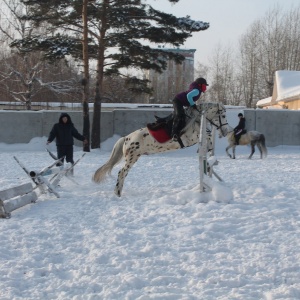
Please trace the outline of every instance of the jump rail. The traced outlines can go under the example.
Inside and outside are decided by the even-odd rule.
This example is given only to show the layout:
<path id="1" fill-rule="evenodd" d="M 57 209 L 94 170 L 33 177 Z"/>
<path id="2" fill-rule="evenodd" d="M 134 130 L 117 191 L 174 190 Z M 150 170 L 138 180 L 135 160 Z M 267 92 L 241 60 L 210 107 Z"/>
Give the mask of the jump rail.
<path id="1" fill-rule="evenodd" d="M 19 208 L 31 203 L 35 203 L 37 200 L 37 195 L 33 190 L 32 184 L 31 183 L 27 183 L 19 186 L 14 187 L 4 190 L 0 191 L 0 218 L 10 218 L 11 216 L 11 212 Z"/>

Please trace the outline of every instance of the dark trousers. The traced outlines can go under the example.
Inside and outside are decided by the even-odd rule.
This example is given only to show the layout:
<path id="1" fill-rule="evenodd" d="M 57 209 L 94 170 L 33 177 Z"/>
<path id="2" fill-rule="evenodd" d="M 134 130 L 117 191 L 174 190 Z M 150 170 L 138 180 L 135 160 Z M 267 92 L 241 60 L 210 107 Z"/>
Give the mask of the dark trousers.
<path id="1" fill-rule="evenodd" d="M 180 130 L 183 128 L 184 124 L 185 113 L 184 112 L 184 108 L 180 100 L 176 98 L 174 98 L 173 101 L 173 106 L 174 110 L 173 115 L 174 115 L 173 126 L 172 135 L 177 134 L 175 135 L 179 135 Z"/>
<path id="2" fill-rule="evenodd" d="M 58 159 L 64 157 L 65 157 L 67 163 L 69 162 L 73 164 L 74 163 L 73 156 L 73 145 L 57 145 L 57 155 Z M 62 161 L 63 163 L 63 160 Z"/>
<path id="3" fill-rule="evenodd" d="M 245 133 L 243 129 L 237 129 L 239 130 L 235 130 L 235 139 L 236 145 L 239 145 L 239 141 L 242 134 Z"/>

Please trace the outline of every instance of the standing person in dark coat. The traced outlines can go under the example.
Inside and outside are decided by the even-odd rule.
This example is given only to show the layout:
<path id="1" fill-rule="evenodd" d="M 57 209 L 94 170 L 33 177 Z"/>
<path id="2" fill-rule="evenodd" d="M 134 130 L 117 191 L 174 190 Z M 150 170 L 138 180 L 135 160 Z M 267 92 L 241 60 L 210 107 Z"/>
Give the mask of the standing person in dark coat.
<path id="1" fill-rule="evenodd" d="M 65 156 L 67 162 L 74 164 L 73 155 L 73 149 L 74 141 L 73 137 L 79 140 L 84 142 L 85 145 L 88 142 L 86 138 L 78 132 L 71 120 L 71 117 L 66 113 L 62 113 L 59 118 L 59 122 L 54 125 L 48 137 L 47 144 L 51 143 L 56 138 L 57 154 L 58 159 Z"/>
<path id="2" fill-rule="evenodd" d="M 234 129 L 236 145 L 239 145 L 239 140 L 241 136 L 241 135 L 245 133 L 245 123 L 246 121 L 242 113 L 239 113 L 238 115 L 239 119 L 240 119 L 238 124 Z"/>
<path id="3" fill-rule="evenodd" d="M 191 83 L 188 90 L 177 94 L 173 100 L 174 116 L 172 135 L 173 140 L 176 141 L 178 140 L 180 131 L 184 125 L 184 107 L 190 107 L 196 108 L 196 102 L 200 97 L 202 92 L 204 93 L 206 90 L 207 85 L 208 87 L 207 81 L 203 78 L 198 78 L 193 82 Z"/>

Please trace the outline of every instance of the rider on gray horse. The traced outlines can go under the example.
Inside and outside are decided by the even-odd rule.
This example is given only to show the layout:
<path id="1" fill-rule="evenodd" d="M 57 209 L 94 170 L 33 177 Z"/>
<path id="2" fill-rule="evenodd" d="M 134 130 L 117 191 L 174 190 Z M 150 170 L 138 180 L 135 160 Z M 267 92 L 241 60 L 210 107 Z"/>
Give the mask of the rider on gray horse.
<path id="1" fill-rule="evenodd" d="M 236 145 L 239 145 L 239 140 L 242 134 L 246 133 L 245 127 L 245 123 L 246 121 L 242 113 L 239 113 L 238 116 L 240 120 L 239 119 L 239 124 L 234 128 L 235 138 Z"/>
<path id="2" fill-rule="evenodd" d="M 196 108 L 196 102 L 200 97 L 202 92 L 204 93 L 208 84 L 204 78 L 198 78 L 190 84 L 188 91 L 180 92 L 182 93 L 177 94 L 173 100 L 173 105 L 174 111 L 173 113 L 174 117 L 172 133 L 172 137 L 174 141 L 178 141 L 180 135 L 180 131 L 184 126 L 184 117 L 185 119 L 184 111 L 184 107 L 190 107 Z"/>

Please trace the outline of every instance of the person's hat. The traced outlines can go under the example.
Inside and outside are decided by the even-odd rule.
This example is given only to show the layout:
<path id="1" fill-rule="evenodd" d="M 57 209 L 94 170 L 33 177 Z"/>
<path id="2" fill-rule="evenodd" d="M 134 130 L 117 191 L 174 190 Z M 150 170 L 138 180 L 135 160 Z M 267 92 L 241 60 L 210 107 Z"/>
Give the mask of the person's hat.
<path id="1" fill-rule="evenodd" d="M 209 83 L 208 85 L 206 79 L 202 78 L 198 78 L 194 81 L 197 82 L 199 84 L 203 84 L 207 86 L 209 86 Z"/>
<path id="2" fill-rule="evenodd" d="M 240 113 L 239 112 L 238 117 L 243 117 L 243 115 L 244 114 Z"/>

